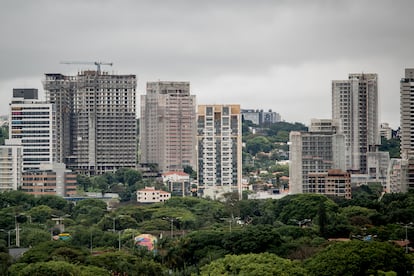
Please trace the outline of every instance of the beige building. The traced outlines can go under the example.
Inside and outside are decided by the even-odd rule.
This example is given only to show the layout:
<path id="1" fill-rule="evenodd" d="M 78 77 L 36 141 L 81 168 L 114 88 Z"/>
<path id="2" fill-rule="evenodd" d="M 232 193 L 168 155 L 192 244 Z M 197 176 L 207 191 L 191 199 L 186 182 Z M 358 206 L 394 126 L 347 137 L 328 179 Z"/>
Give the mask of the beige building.
<path id="1" fill-rule="evenodd" d="M 241 198 L 242 186 L 242 127 L 241 120 L 240 105 L 199 105 L 197 117 L 197 137 L 198 169 L 197 167 L 199 191 L 202 196 L 218 199 L 225 193 L 232 192 L 238 192 Z"/>
<path id="2" fill-rule="evenodd" d="M 69 170 L 67 170 L 65 164 L 59 163 L 55 163 L 51 164 L 42 164 L 39 169 L 26 171 L 23 173 L 22 178 L 23 179 L 21 189 L 22 191 L 30 194 L 39 195 L 55 195 L 63 197 L 67 197 L 76 194 L 76 184 L 77 186 L 76 174 Z"/>
<path id="3" fill-rule="evenodd" d="M 292 131 L 290 134 L 290 144 L 289 185 L 290 193 L 294 194 L 303 193 L 310 193 L 314 191 L 310 182 L 310 174 L 315 173 L 320 174 L 326 173 L 330 170 L 334 169 L 345 170 L 345 135 L 338 131 L 338 125 L 336 121 L 324 119 L 312 119 L 309 132 L 302 132 Z"/>
<path id="4" fill-rule="evenodd" d="M 350 173 L 339 170 L 328 170 L 327 172 L 321 173 L 309 173 L 308 177 L 308 185 L 307 190 L 303 191 L 306 193 L 312 193 L 343 197 L 347 199 L 351 199 L 351 180 Z"/>
<path id="5" fill-rule="evenodd" d="M 17 190 L 21 186 L 22 176 L 22 168 L 23 160 L 22 158 L 23 150 L 20 139 L 6 139 L 6 145 L 0 146 L 0 192 L 11 190 Z"/>
<path id="6" fill-rule="evenodd" d="M 141 96 L 140 140 L 140 163 L 156 163 L 162 172 L 173 171 L 182 171 L 184 166 L 191 166 L 194 170 L 196 166 L 195 143 L 195 134 L 196 96 L 190 94 L 190 82 L 183 82 L 160 81 L 156 82 L 148 82 L 146 94 Z"/>
<path id="7" fill-rule="evenodd" d="M 164 202 L 170 199 L 171 197 L 171 193 L 161 190 L 157 190 L 153 187 L 145 187 L 145 189 L 138 190 L 137 193 L 137 202 L 142 203 L 151 203 Z"/>
<path id="8" fill-rule="evenodd" d="M 400 136 L 401 141 L 400 145 L 401 153 L 401 157 L 406 168 L 405 173 L 405 177 L 404 179 L 406 182 L 404 186 L 406 187 L 407 191 L 414 189 L 414 112 L 413 104 L 414 99 L 414 95 L 412 91 L 414 90 L 414 68 L 410 68 L 405 70 L 405 77 L 401 79 L 400 84 L 400 129 L 401 127 Z"/>

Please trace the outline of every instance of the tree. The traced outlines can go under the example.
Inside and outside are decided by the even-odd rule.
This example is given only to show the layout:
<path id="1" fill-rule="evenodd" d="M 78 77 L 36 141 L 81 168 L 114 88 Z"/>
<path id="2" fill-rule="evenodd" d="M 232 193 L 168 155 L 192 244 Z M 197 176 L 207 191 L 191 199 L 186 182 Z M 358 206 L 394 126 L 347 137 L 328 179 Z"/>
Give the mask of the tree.
<path id="1" fill-rule="evenodd" d="M 43 196 L 36 197 L 35 203 L 37 206 L 40 205 L 45 205 L 55 210 L 59 210 L 62 213 L 69 212 L 71 203 L 61 197 L 53 195 L 41 195 Z"/>
<path id="2" fill-rule="evenodd" d="M 270 142 L 267 137 L 261 136 L 257 136 L 247 141 L 246 146 L 247 151 L 252 155 L 255 155 L 260 152 L 267 152 L 271 151 L 272 147 Z"/>
<path id="3" fill-rule="evenodd" d="M 406 272 L 412 270 L 412 265 L 410 260 L 401 248 L 398 248 L 386 242 L 379 242 L 373 241 L 367 242 L 355 240 L 348 242 L 338 242 L 332 244 L 308 260 L 304 265 L 308 270 L 310 275 L 371 275 L 375 273 L 379 270 L 386 271 L 395 271 L 399 275 L 406 275 Z"/>
<path id="4" fill-rule="evenodd" d="M 252 225 L 244 229 L 233 231 L 229 233 L 224 234 L 222 240 L 222 244 L 224 249 L 233 254 L 237 254 L 258 253 L 266 252 L 275 253 L 277 249 L 281 244 L 281 238 L 278 231 L 272 226 L 268 225 Z"/>
<path id="5" fill-rule="evenodd" d="M 44 223 L 48 220 L 49 220 L 52 214 L 52 208 L 48 207 L 50 206 L 43 205 L 39 205 L 32 208 L 28 211 L 28 214 L 30 214 L 32 222 Z"/>
<path id="6" fill-rule="evenodd" d="M 8 126 L 1 126 L 0 129 L 0 145 L 4 145 L 5 143 L 5 139 L 8 139 Z"/>
<path id="7" fill-rule="evenodd" d="M 325 203 L 321 200 L 319 204 L 318 213 L 318 220 L 319 232 L 322 237 L 326 238 L 327 236 L 326 225 L 328 220 L 326 210 Z"/>
<path id="8" fill-rule="evenodd" d="M 71 264 L 63 261 L 52 261 L 48 262 L 41 262 L 29 264 L 22 265 L 21 263 L 13 265 L 9 271 L 11 276 L 21 276 L 44 275 L 50 275 L 69 276 L 78 275 L 82 276 L 93 275 L 100 275 L 104 276 L 107 275 L 111 275 L 108 270 L 94 266 L 87 266 Z"/>
<path id="9" fill-rule="evenodd" d="M 214 261 L 209 264 L 202 267 L 200 273 L 201 276 L 208 275 L 264 275 L 262 276 L 271 275 L 307 275 L 306 270 L 301 267 L 298 263 L 285 259 L 281 258 L 276 255 L 268 253 L 263 253 L 261 254 L 233 255 L 228 255 L 225 257 Z"/>

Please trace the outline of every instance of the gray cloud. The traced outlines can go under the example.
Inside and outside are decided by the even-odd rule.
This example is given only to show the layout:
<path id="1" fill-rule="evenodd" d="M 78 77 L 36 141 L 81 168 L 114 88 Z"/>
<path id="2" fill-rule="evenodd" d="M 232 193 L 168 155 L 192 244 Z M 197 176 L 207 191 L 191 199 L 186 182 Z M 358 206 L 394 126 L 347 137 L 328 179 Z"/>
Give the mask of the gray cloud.
<path id="1" fill-rule="evenodd" d="M 414 66 L 412 54 L 413 44 L 411 12 L 414 5 L 413 1 L 329 1 L 325 0 L 313 1 L 134 1 L 53 1 L 49 0 L 31 1 L 4 1 L 0 2 L 0 87 L 1 91 L 0 112 L 6 110 L 11 88 L 26 85 L 40 88 L 43 72 L 74 73 L 83 67 L 58 64 L 62 60 L 113 61 L 116 66 L 107 69 L 122 73 L 133 73 L 138 75 L 140 93 L 145 88 L 145 82 L 158 79 L 187 80 L 191 82 L 199 102 L 206 101 L 241 103 L 245 107 L 272 109 L 279 112 L 286 120 L 308 122 L 311 117 L 330 117 L 330 80 L 335 79 L 345 79 L 350 72 L 379 72 L 381 83 L 381 109 L 383 121 L 389 121 L 395 128 L 399 122 L 398 83 L 405 67 Z M 35 84 L 26 83 L 37 79 Z M 319 103 L 318 108 L 313 105 Z"/>

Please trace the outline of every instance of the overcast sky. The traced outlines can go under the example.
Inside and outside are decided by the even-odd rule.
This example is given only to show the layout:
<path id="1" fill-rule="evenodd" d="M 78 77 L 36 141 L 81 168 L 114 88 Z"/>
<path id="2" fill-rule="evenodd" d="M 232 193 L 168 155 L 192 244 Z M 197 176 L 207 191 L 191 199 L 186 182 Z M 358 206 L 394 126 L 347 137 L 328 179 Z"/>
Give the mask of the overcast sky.
<path id="1" fill-rule="evenodd" d="M 43 91 L 41 82 L 45 73 L 75 74 L 80 70 L 89 68 L 81 65 L 62 65 L 60 61 L 106 61 L 115 63 L 113 67 L 103 67 L 111 72 L 123 74 L 136 74 L 139 80 L 138 95 L 145 93 L 146 81 L 166 80 L 189 81 L 199 104 L 217 104 L 228 103 L 241 104 L 242 108 L 271 109 L 281 114 L 284 121 L 309 123 L 311 118 L 331 118 L 331 80 L 348 79 L 348 73 L 379 73 L 380 122 L 389 122 L 393 128 L 399 127 L 399 81 L 407 67 L 414 67 L 414 27 L 412 14 L 414 1 L 357 0 L 353 1 L 278 0 L 268 1 L 233 0 L 140 1 L 78 0 L 57 1 L 47 0 L 0 0 L 0 114 L 6 114 L 13 88 L 36 88 Z"/>

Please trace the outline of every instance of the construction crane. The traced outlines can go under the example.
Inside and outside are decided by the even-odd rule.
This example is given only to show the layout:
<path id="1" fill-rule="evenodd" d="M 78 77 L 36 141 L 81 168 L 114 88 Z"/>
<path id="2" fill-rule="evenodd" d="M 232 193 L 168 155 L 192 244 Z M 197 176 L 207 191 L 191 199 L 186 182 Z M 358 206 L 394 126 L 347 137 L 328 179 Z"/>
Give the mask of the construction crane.
<path id="1" fill-rule="evenodd" d="M 75 61 L 62 61 L 61 64 L 70 64 L 87 65 L 93 65 L 97 66 L 97 70 L 98 76 L 101 72 L 101 66 L 104 65 L 112 66 L 114 64 L 111 62 L 96 62 L 98 61 L 93 62 Z"/>

